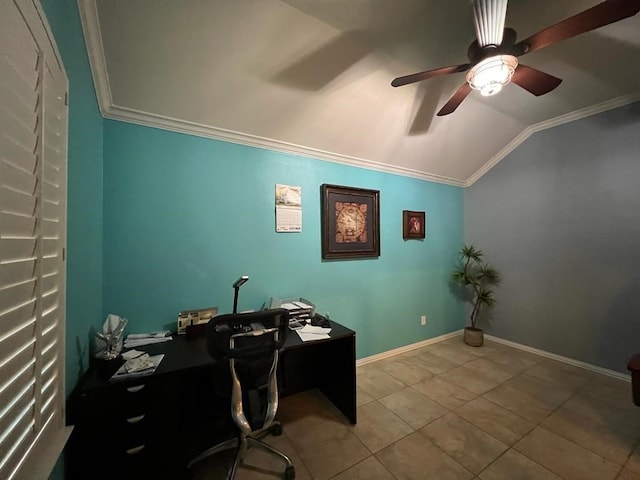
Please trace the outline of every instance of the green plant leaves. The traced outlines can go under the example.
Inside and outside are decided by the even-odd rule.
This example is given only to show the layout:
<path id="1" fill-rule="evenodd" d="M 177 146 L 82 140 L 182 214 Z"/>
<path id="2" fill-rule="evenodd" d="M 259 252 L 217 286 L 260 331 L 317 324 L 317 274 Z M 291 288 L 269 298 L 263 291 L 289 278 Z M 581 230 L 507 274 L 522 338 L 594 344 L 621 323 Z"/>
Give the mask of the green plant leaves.
<path id="1" fill-rule="evenodd" d="M 473 291 L 473 308 L 470 319 L 472 327 L 476 327 L 476 323 L 482 306 L 491 306 L 495 304 L 494 293 L 492 287 L 500 284 L 501 280 L 500 274 L 495 267 L 488 263 L 482 263 L 483 252 L 472 245 L 463 245 L 459 253 L 461 263 L 452 273 L 452 277 L 453 281 L 462 286 L 470 287 Z"/>

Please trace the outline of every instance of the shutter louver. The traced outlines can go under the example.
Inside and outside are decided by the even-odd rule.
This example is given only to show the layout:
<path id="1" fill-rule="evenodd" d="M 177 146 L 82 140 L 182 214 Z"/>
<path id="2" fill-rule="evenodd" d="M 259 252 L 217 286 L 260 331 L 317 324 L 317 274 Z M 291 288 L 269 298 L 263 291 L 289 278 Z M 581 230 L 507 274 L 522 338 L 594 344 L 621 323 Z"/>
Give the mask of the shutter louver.
<path id="1" fill-rule="evenodd" d="M 48 425 L 63 427 L 63 390 L 64 294 L 65 272 L 62 253 L 66 239 L 66 148 L 67 108 L 65 104 L 66 78 L 50 70 L 44 54 L 21 12 L 19 6 L 12 2 L 3 3 L 0 18 L 0 479 L 12 479 L 19 475 L 20 468 L 40 437 L 48 432 Z"/>

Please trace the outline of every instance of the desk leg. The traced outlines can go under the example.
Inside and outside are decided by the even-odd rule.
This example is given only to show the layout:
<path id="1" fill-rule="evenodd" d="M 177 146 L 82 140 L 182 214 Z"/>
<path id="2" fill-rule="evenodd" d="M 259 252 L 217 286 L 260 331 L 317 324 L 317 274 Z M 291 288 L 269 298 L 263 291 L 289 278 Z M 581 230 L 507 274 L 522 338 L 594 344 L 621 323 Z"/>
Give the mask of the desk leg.
<path id="1" fill-rule="evenodd" d="M 356 397 L 355 339 L 355 335 L 326 343 L 322 346 L 326 349 L 323 353 L 323 366 L 318 387 L 322 392 L 349 420 L 352 424 L 356 424 L 357 420 Z"/>
<path id="2" fill-rule="evenodd" d="M 283 397 L 307 390 L 317 388 L 345 415 L 352 424 L 356 424 L 356 379 L 355 356 L 355 335 L 316 343 L 310 342 L 303 347 L 284 351 L 280 358 L 279 375 L 280 393 Z"/>

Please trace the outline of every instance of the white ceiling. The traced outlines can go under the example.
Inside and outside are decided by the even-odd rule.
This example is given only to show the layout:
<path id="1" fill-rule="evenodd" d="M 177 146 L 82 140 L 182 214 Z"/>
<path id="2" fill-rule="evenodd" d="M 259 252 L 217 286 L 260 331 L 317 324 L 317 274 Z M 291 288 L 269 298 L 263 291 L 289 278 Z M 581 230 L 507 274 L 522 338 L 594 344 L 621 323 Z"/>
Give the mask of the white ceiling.
<path id="1" fill-rule="evenodd" d="M 535 131 L 640 99 L 640 15 L 520 57 L 519 61 L 565 80 L 556 90 L 538 98 L 512 84 L 495 97 L 483 98 L 474 91 L 453 114 L 442 118 L 434 115 L 464 81 L 462 73 L 397 88 L 389 86 L 393 77 L 467 61 L 466 50 L 475 37 L 471 6 L 467 0 L 78 0 L 102 112 L 105 116 L 290 152 L 457 185 L 469 185 Z M 600 2 L 593 0 L 512 0 L 508 7 L 506 25 L 516 30 L 520 39 Z"/>

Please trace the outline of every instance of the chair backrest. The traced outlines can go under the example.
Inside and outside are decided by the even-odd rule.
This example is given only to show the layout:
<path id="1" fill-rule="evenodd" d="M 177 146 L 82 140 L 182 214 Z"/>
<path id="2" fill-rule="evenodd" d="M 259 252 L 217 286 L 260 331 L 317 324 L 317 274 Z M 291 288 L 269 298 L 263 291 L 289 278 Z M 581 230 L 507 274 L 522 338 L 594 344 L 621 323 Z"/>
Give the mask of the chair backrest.
<path id="1" fill-rule="evenodd" d="M 208 352 L 218 361 L 224 361 L 233 358 L 253 359 L 263 355 L 267 356 L 270 352 L 281 349 L 284 344 L 288 330 L 289 312 L 285 309 L 272 309 L 255 312 L 245 313 L 225 314 L 214 317 L 208 322 L 206 335 Z M 257 335 L 236 337 L 233 352 L 231 350 L 231 337 L 237 334 L 255 332 Z M 273 328 L 277 328 L 278 335 L 258 335 L 260 331 Z"/>
<path id="2" fill-rule="evenodd" d="M 221 315 L 211 319 L 207 325 L 207 347 L 209 352 L 217 362 L 219 367 L 226 367 L 226 373 L 217 367 L 216 390 L 225 394 L 223 390 L 232 394 L 232 414 L 236 422 L 245 433 L 264 427 L 272 421 L 277 407 L 277 390 L 276 371 L 279 350 L 283 347 L 289 328 L 289 312 L 284 309 L 271 309 L 257 312 Z"/>

